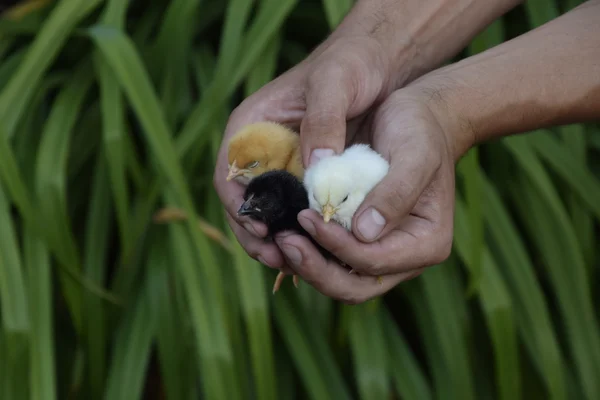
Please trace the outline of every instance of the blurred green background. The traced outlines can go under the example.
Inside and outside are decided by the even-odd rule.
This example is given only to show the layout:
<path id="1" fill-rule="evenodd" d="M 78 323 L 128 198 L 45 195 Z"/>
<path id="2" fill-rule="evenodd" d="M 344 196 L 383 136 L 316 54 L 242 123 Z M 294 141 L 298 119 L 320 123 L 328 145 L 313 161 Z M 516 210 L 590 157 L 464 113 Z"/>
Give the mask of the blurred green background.
<path id="1" fill-rule="evenodd" d="M 600 219 L 599 126 L 574 125 L 512 137 L 473 149 L 459 164 L 454 251 L 447 262 L 394 289 L 384 297 L 358 306 L 345 306 L 324 297 L 303 282 L 294 290 L 289 277 L 275 296 L 270 293 L 276 272 L 249 259 L 226 228 L 222 209 L 212 186 L 213 165 L 228 114 L 243 98 L 305 57 L 338 23 L 353 3 L 349 0 L 174 0 L 140 1 L 108 0 L 41 0 L 4 12 L 0 24 L 0 399 L 376 399 L 600 399 L 598 224 Z M 476 53 L 538 26 L 577 5 L 578 1 L 529 0 L 483 31 L 460 56 Z M 165 206 L 176 206 L 194 218 L 158 224 L 155 213 Z"/>

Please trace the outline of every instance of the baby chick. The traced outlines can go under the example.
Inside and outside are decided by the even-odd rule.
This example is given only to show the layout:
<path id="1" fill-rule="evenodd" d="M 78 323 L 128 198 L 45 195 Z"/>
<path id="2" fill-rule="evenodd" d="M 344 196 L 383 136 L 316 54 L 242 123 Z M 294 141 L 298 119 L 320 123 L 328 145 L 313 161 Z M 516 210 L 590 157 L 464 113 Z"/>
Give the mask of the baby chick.
<path id="1" fill-rule="evenodd" d="M 226 178 L 228 182 L 233 179 L 245 185 L 253 178 L 267 171 L 274 170 L 286 170 L 300 179 L 303 179 L 304 170 L 301 156 L 299 135 L 290 129 L 275 122 L 257 122 L 245 126 L 230 139 L 228 146 L 228 154 L 229 172 Z"/>
<path id="2" fill-rule="evenodd" d="M 332 219 L 344 226 L 347 230 L 351 230 L 352 217 L 367 195 L 383 178 L 389 170 L 389 163 L 378 153 L 365 144 L 357 144 L 348 148 L 341 154 L 323 158 L 308 169 L 305 174 L 304 183 L 309 195 L 310 208 L 320 213 L 326 223 Z"/>
<path id="3" fill-rule="evenodd" d="M 365 144 L 356 144 L 348 148 L 341 154 L 323 158 L 306 170 L 304 178 L 304 184 L 309 196 L 310 208 L 322 215 L 325 223 L 333 219 L 349 231 L 352 227 L 352 219 L 355 213 L 364 200 L 367 194 L 382 180 L 389 170 L 389 163 L 378 153 Z M 378 277 L 379 282 L 382 278 Z"/>
<path id="4" fill-rule="evenodd" d="M 309 202 L 306 190 L 300 180 L 292 174 L 284 170 L 273 170 L 262 174 L 251 180 L 244 193 L 244 202 L 237 212 L 238 216 L 248 216 L 265 224 L 268 229 L 268 237 L 273 238 L 277 233 L 285 231 L 294 231 L 310 239 L 312 243 L 316 246 L 325 258 L 336 259 L 333 255 L 317 243 L 302 227 L 296 218 L 299 212 L 309 207 Z M 277 291 L 284 275 L 280 273 L 277 277 L 273 292 Z"/>

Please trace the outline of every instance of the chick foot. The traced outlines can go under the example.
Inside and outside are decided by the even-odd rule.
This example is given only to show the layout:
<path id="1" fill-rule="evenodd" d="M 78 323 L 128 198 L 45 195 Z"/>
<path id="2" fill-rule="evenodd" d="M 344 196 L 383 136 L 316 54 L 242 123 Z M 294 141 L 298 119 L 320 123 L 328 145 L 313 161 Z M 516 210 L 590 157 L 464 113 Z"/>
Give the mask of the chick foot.
<path id="1" fill-rule="evenodd" d="M 277 276 L 273 287 L 273 292 L 271 293 L 275 294 L 278 291 L 280 287 L 282 282 L 286 275 L 282 272 L 279 272 Z M 293 275 L 293 283 L 296 288 L 298 288 L 299 283 L 299 279 L 297 275 Z"/>

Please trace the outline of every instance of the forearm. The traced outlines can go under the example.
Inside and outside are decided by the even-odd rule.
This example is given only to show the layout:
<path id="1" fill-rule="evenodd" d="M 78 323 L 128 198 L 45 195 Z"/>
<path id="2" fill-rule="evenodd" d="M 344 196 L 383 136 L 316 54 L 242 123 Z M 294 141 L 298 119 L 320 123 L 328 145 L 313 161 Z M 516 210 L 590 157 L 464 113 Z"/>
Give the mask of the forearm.
<path id="1" fill-rule="evenodd" d="M 395 89 L 437 67 L 463 49 L 475 35 L 496 19 L 523 1 L 521 0 L 358 0 L 353 8 L 332 35 L 332 38 L 344 35 L 366 35 L 375 38 L 389 57 L 391 74 L 396 74 L 393 84 Z"/>
<path id="2" fill-rule="evenodd" d="M 600 0 L 588 2 L 537 29 L 489 50 L 433 72 L 421 78 L 412 85 L 425 93 L 431 108 L 445 114 L 440 119 L 449 122 L 444 128 L 449 130 L 456 143 L 456 153 L 458 157 L 474 144 L 498 137 L 546 127 L 586 121 L 600 118 Z"/>

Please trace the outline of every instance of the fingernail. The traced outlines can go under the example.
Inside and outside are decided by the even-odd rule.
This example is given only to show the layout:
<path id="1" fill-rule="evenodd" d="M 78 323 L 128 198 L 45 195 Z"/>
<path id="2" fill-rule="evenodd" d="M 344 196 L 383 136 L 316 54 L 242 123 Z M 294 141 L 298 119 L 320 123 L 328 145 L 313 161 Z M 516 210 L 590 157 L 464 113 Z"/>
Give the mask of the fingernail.
<path id="1" fill-rule="evenodd" d="M 249 223 L 244 223 L 243 225 L 245 229 L 255 236 L 258 236 L 257 232 L 255 230 L 251 224 Z"/>
<path id="2" fill-rule="evenodd" d="M 316 232 L 316 230 L 313 222 L 309 219 L 305 217 L 300 217 L 300 221 L 301 225 L 304 229 L 306 231 L 312 236 L 314 236 Z"/>
<path id="3" fill-rule="evenodd" d="M 270 265 L 260 256 L 257 257 L 257 258 L 260 263 L 266 266 L 270 267 Z"/>
<path id="4" fill-rule="evenodd" d="M 283 247 L 283 251 L 287 259 L 295 266 L 297 266 L 301 264 L 302 260 L 302 256 L 299 250 L 295 247 L 288 245 L 284 246 L 281 247 Z"/>
<path id="5" fill-rule="evenodd" d="M 335 154 L 333 150 L 331 149 L 314 149 L 311 154 L 309 161 L 309 165 L 312 165 L 321 159 L 327 157 L 331 156 Z"/>
<path id="6" fill-rule="evenodd" d="M 376 238 L 381 232 L 386 222 L 384 218 L 378 211 L 371 207 L 364 212 L 360 217 L 358 223 L 358 230 L 363 237 L 368 240 L 372 240 Z"/>

